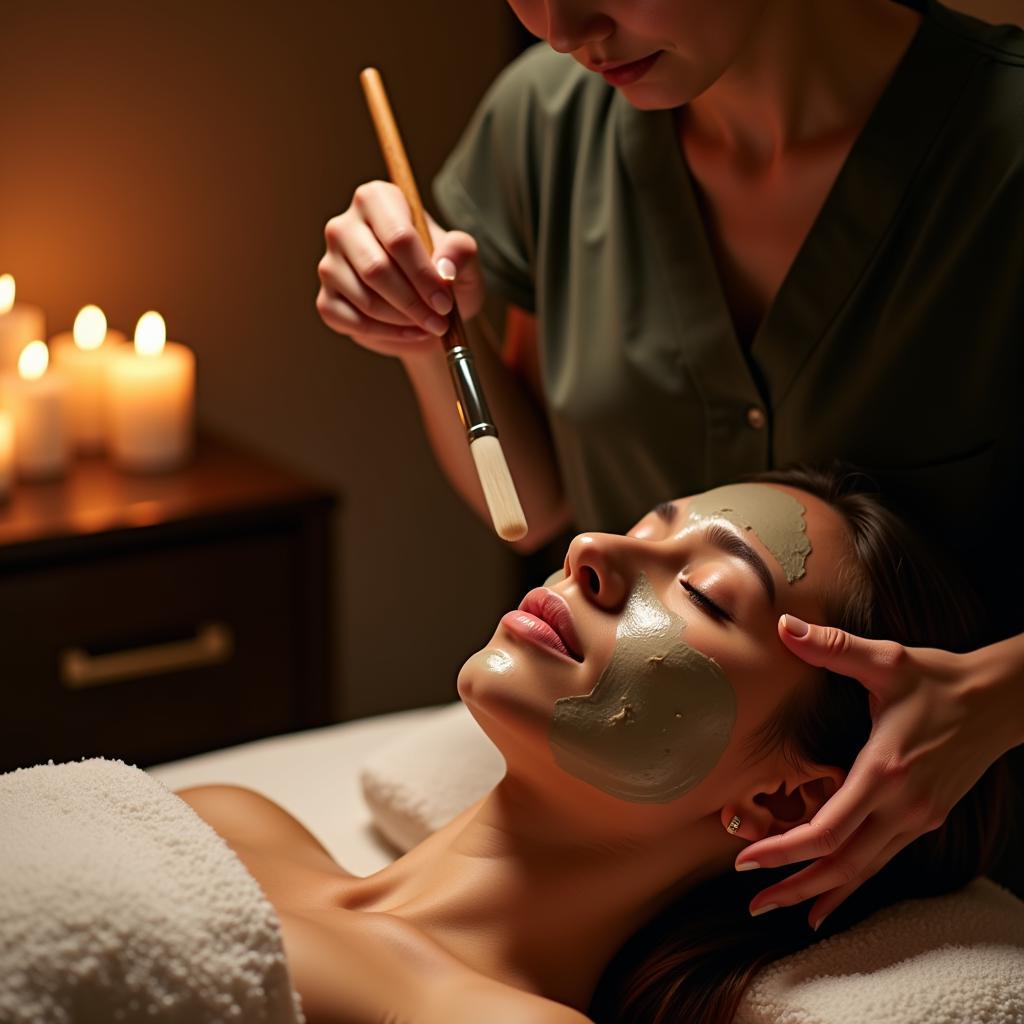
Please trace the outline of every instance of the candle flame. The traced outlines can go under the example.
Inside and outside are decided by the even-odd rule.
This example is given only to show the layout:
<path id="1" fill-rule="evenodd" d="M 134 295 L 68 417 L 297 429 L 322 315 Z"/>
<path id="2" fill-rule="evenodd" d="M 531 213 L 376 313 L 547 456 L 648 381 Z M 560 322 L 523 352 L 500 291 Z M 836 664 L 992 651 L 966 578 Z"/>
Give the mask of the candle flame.
<path id="1" fill-rule="evenodd" d="M 162 352 L 166 339 L 166 328 L 164 319 L 160 314 L 154 311 L 148 311 L 141 316 L 135 328 L 134 342 L 136 353 L 141 356 L 157 356 Z"/>
<path id="2" fill-rule="evenodd" d="M 4 314 L 10 311 L 13 306 L 15 298 L 15 280 L 12 274 L 6 273 L 0 276 L 0 315 Z"/>
<path id="3" fill-rule="evenodd" d="M 73 331 L 74 342 L 77 347 L 84 350 L 93 350 L 98 348 L 104 341 L 107 331 L 107 320 L 102 310 L 97 305 L 87 305 L 79 311 L 74 322 Z"/>
<path id="4" fill-rule="evenodd" d="M 28 343 L 19 354 L 18 363 L 18 375 L 25 380 L 39 380 L 46 371 L 49 360 L 49 352 L 45 343 L 40 340 L 33 340 Z"/>

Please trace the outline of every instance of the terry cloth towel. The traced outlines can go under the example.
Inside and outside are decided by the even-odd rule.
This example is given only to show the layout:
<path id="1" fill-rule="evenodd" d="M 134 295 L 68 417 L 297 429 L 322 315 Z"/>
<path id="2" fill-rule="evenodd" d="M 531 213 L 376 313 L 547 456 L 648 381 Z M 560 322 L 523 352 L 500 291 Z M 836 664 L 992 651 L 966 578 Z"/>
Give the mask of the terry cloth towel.
<path id="1" fill-rule="evenodd" d="M 133 765 L 98 758 L 80 762 L 40 765 L 0 775 L 0 1020 L 6 1024 L 107 1024 L 210 1024 L 233 1021 L 257 1024 L 300 1024 L 304 1018 L 289 979 L 277 915 L 253 877 L 221 837 L 161 783 Z"/>
<path id="2" fill-rule="evenodd" d="M 1024 1019 L 1024 904 L 1011 893 L 987 879 L 977 879 L 962 890 L 944 896 L 905 901 L 880 911 L 856 926 L 761 970 L 747 991 L 733 1024 L 954 1024 L 1020 1024 Z"/>
<path id="3" fill-rule="evenodd" d="M 359 774 L 362 794 L 370 810 L 375 828 L 400 851 L 405 852 L 447 823 L 493 788 L 505 774 L 505 759 L 473 718 L 463 703 L 459 701 L 440 708 L 428 718 L 411 726 L 398 738 L 383 745 L 364 762 Z"/>
<path id="4" fill-rule="evenodd" d="M 749 987 L 733 1024 L 1024 1024 L 1024 903 L 987 879 L 978 879 L 956 893 L 924 900 L 906 901 L 886 909 L 854 927 L 763 969 Z M 376 827 L 401 850 L 406 851 L 493 789 L 504 773 L 503 758 L 460 701 L 442 708 L 366 758 L 359 776 Z"/>

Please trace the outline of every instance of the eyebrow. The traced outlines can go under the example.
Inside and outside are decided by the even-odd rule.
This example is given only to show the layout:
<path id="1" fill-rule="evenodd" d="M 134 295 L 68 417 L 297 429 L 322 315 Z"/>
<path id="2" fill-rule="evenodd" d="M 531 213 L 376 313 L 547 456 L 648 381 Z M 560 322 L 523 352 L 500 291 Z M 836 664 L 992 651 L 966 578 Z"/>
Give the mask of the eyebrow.
<path id="1" fill-rule="evenodd" d="M 729 555 L 736 557 L 748 565 L 756 574 L 772 604 L 774 604 L 776 596 L 774 578 L 762 557 L 740 536 L 732 530 L 717 522 L 712 522 L 705 534 L 706 541 Z M 662 502 L 651 510 L 667 524 L 671 525 L 677 517 L 677 506 L 672 502 Z"/>

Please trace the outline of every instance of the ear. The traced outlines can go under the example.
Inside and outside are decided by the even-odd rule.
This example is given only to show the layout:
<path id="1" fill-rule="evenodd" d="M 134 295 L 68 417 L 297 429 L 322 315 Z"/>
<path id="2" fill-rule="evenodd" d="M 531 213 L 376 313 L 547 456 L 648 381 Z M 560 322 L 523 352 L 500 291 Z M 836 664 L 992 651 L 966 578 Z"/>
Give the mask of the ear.
<path id="1" fill-rule="evenodd" d="M 821 807 L 843 783 L 846 774 L 835 766 L 809 765 L 797 770 L 787 768 L 784 774 L 763 779 L 752 787 L 747 795 L 724 806 L 721 811 L 722 826 L 725 830 L 735 815 L 740 821 L 739 827 L 733 834 L 742 839 L 752 842 L 787 831 L 797 825 L 810 821 Z"/>

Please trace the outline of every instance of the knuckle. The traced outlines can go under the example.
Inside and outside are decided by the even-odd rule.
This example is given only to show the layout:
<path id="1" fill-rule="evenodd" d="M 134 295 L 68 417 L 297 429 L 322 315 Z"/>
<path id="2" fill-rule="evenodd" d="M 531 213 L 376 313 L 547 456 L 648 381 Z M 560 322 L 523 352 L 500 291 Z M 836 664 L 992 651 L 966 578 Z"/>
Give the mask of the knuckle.
<path id="1" fill-rule="evenodd" d="M 397 250 L 406 252 L 413 248 L 418 241 L 418 236 L 411 224 L 402 224 L 392 229 L 382 241 L 389 250 Z"/>
<path id="2" fill-rule="evenodd" d="M 353 200 L 352 205 L 361 210 L 371 201 L 376 193 L 379 182 L 375 181 L 360 183 L 353 192 Z"/>
<path id="3" fill-rule="evenodd" d="M 339 246 L 343 238 L 345 224 L 342 215 L 338 215 L 328 220 L 325 226 L 324 233 L 328 246 Z"/>
<path id="4" fill-rule="evenodd" d="M 824 827 L 819 831 L 818 840 L 818 845 L 826 853 L 832 853 L 838 849 L 841 844 L 841 840 L 839 834 L 833 829 L 829 827 Z"/>
<path id="5" fill-rule="evenodd" d="M 908 657 L 908 651 L 903 645 L 894 641 L 880 641 L 874 648 L 875 661 L 878 667 L 891 672 L 899 670 L 905 663 Z"/>
<path id="6" fill-rule="evenodd" d="M 909 773 L 909 765 L 897 752 L 890 752 L 882 755 L 876 764 L 875 771 L 878 782 L 884 785 L 892 787 L 901 787 L 905 786 Z"/>
<path id="7" fill-rule="evenodd" d="M 390 269 L 390 261 L 385 253 L 366 255 L 360 262 L 359 275 L 364 281 L 373 282 L 379 281 L 386 277 Z"/>
<path id="8" fill-rule="evenodd" d="M 852 643 L 850 635 L 837 627 L 826 626 L 822 638 L 822 646 L 829 657 L 840 657 L 849 651 Z"/>

